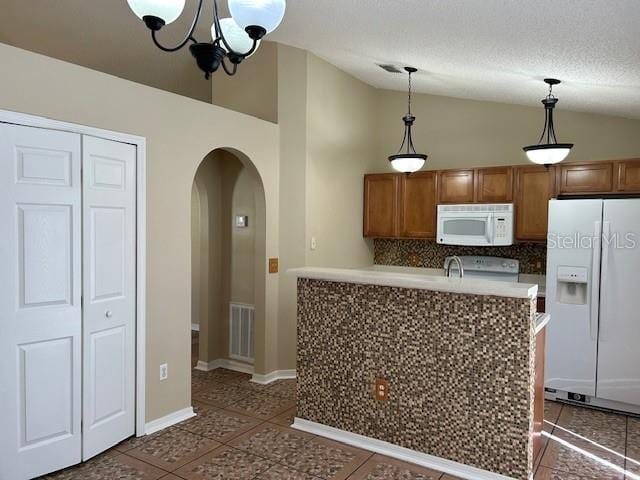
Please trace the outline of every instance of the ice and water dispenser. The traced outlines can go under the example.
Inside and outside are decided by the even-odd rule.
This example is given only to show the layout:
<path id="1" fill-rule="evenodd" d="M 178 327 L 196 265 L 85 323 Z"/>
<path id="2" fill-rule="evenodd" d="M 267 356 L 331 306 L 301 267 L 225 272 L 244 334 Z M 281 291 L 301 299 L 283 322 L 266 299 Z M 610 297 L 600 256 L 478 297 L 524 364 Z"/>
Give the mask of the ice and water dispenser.
<path id="1" fill-rule="evenodd" d="M 557 282 L 556 301 L 563 304 L 584 305 L 588 304 L 588 269 L 585 267 L 577 267 L 559 266 L 557 273 Z"/>

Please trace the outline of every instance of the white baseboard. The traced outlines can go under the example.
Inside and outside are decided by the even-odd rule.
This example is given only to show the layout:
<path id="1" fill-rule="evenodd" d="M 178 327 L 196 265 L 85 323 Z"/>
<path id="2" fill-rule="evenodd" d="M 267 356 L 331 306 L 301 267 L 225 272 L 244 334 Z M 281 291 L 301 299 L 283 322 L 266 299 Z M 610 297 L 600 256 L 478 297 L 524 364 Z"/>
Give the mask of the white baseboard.
<path id="1" fill-rule="evenodd" d="M 264 374 L 258 374 L 254 373 L 251 381 L 255 383 L 262 384 L 268 384 L 277 381 L 277 380 L 294 379 L 296 378 L 296 370 L 279 370 Z"/>
<path id="2" fill-rule="evenodd" d="M 200 330 L 200 325 L 198 324 L 191 324 L 191 330 L 194 331 L 199 332 Z"/>
<path id="3" fill-rule="evenodd" d="M 514 480 L 509 477 L 438 457 L 405 448 L 383 441 L 327 426 L 295 417 L 293 428 L 337 441 L 404 461 L 440 471 L 463 479 L 474 480 Z"/>
<path id="4" fill-rule="evenodd" d="M 145 425 L 145 435 L 149 435 L 164 429 L 195 416 L 195 414 L 192 407 L 188 407 L 147 423 Z"/>
<path id="5" fill-rule="evenodd" d="M 209 362 L 199 361 L 198 362 L 195 368 L 196 370 L 205 371 L 211 371 L 217 368 L 223 368 L 234 371 L 250 374 L 254 375 L 254 369 L 253 365 L 248 364 L 228 359 L 217 359 Z"/>

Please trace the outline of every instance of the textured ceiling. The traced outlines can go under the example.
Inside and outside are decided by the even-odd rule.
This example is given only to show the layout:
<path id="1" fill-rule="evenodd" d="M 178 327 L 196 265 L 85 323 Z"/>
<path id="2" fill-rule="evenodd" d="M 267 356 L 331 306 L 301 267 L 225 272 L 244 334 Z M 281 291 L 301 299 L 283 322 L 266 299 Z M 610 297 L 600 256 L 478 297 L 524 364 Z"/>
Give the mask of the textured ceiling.
<path id="1" fill-rule="evenodd" d="M 406 77 L 383 72 L 375 63 L 416 66 L 420 71 L 415 78 L 417 90 L 434 94 L 537 106 L 547 90 L 541 79 L 549 75 L 565 81 L 555 91 L 560 100 L 559 108 L 640 118 L 640 0 L 289 0 L 284 24 L 270 37 L 277 41 L 309 50 L 373 86 L 398 90 L 406 89 Z"/>
<path id="2" fill-rule="evenodd" d="M 309 50 L 373 86 L 398 90 L 406 90 L 406 77 L 381 70 L 375 63 L 409 64 L 421 69 L 415 78 L 418 92 L 537 106 L 546 92 L 542 77 L 554 76 L 565 81 L 555 90 L 561 102 L 560 108 L 640 118 L 640 0 L 289 0 L 284 23 L 269 39 Z M 165 55 L 151 44 L 147 31 L 129 9 L 125 0 L 2 0 L 0 8 L 0 41 L 206 100 L 210 87 L 203 82 L 188 51 Z M 197 0 L 187 0 L 187 8 L 180 19 L 160 34 L 168 42 L 177 41 L 189 22 Z M 208 39 L 211 0 L 206 0 L 207 9 L 197 38 Z"/>

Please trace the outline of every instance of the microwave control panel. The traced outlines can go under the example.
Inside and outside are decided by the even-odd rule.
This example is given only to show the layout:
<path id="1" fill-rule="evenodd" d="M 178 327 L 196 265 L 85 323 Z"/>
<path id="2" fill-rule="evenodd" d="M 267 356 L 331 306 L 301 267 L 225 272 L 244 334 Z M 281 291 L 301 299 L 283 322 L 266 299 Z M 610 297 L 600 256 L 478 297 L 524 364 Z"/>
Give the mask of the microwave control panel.
<path id="1" fill-rule="evenodd" d="M 498 238 L 504 238 L 507 236 L 506 219 L 503 217 L 496 217 L 495 236 Z"/>

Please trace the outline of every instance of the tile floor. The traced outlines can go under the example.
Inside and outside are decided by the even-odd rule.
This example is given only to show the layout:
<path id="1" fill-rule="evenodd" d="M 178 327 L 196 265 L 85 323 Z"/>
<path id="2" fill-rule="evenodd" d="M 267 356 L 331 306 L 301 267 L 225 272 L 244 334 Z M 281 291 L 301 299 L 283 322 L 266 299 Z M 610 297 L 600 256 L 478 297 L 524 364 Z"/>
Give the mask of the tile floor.
<path id="1" fill-rule="evenodd" d="M 282 381 L 266 386 L 250 383 L 248 375 L 220 369 L 210 372 L 193 371 L 192 382 L 194 407 L 198 416 L 168 429 L 146 437 L 126 440 L 111 450 L 84 464 L 44 477 L 48 480 L 216 480 L 319 480 L 324 479 L 375 480 L 399 479 L 406 480 L 456 480 L 450 476 L 305 433 L 290 428 L 295 412 L 295 381 Z M 626 479 L 640 480 L 640 419 L 548 402 L 546 406 L 546 445 L 536 463 L 536 480 Z"/>

